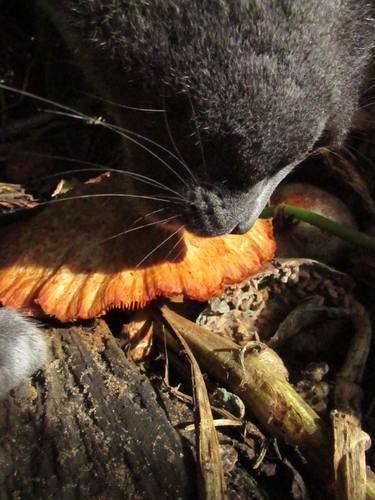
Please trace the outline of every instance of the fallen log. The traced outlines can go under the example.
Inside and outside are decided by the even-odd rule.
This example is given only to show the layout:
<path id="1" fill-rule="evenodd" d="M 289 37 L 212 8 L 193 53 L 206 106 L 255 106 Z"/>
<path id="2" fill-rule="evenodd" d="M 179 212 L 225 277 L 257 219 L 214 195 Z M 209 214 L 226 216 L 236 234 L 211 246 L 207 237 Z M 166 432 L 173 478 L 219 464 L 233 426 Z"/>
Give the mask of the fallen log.
<path id="1" fill-rule="evenodd" d="M 180 437 L 168 419 L 150 382 L 137 366 L 128 360 L 104 324 L 100 323 L 93 333 L 88 328 L 52 329 L 49 333 L 51 356 L 51 363 L 30 382 L 13 391 L 7 399 L 0 403 L 0 498 L 37 499 L 52 498 L 66 499 L 75 498 L 137 498 L 158 499 L 195 497 L 195 467 Z"/>

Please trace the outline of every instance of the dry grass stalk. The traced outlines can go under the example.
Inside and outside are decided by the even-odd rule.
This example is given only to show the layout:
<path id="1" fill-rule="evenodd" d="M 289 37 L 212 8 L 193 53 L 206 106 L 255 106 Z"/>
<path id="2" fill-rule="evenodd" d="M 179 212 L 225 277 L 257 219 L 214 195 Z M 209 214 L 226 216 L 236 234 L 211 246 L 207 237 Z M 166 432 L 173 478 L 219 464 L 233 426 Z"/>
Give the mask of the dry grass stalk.
<path id="1" fill-rule="evenodd" d="M 335 491 L 337 500 L 361 500 L 366 498 L 366 487 L 367 477 L 365 452 L 371 443 L 369 436 L 361 430 L 361 408 L 362 391 L 360 386 L 370 347 L 372 330 L 370 321 L 364 308 L 358 303 L 352 299 L 351 306 L 353 313 L 354 334 L 349 351 L 343 366 L 337 376 L 335 391 L 335 405 L 337 409 L 331 414 L 334 434 L 334 463 Z M 367 488 L 369 495 L 372 488 Z"/>
<path id="2" fill-rule="evenodd" d="M 182 346 L 190 362 L 192 374 L 193 396 L 194 403 L 196 432 L 196 442 L 198 455 L 199 479 L 198 484 L 201 498 L 205 500 L 223 500 L 227 498 L 223 466 L 220 455 L 219 442 L 205 383 L 201 370 L 187 342 L 177 328 L 174 332 L 179 342 Z"/>

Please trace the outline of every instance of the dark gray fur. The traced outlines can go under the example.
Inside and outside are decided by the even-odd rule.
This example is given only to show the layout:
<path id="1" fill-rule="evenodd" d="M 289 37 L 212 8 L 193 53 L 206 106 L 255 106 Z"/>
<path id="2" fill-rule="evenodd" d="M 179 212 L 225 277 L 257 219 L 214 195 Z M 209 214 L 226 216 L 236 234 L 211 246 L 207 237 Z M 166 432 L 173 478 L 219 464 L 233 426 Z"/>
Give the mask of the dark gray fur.
<path id="1" fill-rule="evenodd" d="M 253 223 L 282 176 L 274 177 L 282 168 L 287 173 L 310 153 L 320 139 L 329 144 L 339 144 L 346 137 L 361 92 L 375 36 L 372 15 L 373 5 L 363 0 L 174 0 L 46 0 L 63 24 L 80 56 L 87 59 L 92 71 L 106 86 L 115 101 L 135 105 L 160 107 L 164 101 L 175 142 L 198 180 L 198 186 L 190 182 L 187 188 L 160 165 L 150 160 L 137 162 L 137 169 L 171 185 L 192 202 L 179 209 L 182 221 L 193 231 L 207 236 L 245 230 Z M 156 118 L 145 121 L 133 115 L 130 120 L 123 115 L 119 119 L 131 128 L 171 147 L 162 122 Z M 174 165 L 188 179 L 180 165 Z M 205 161 L 201 157 L 201 140 Z"/>
<path id="2" fill-rule="evenodd" d="M 141 107 L 165 107 L 170 128 L 178 149 L 187 162 L 198 182 L 194 183 L 182 166 L 171 156 L 159 152 L 185 179 L 186 185 L 153 158 L 136 148 L 132 148 L 133 162 L 140 174 L 149 175 L 178 191 L 189 202 L 181 206 L 170 205 L 169 214 L 179 213 L 180 222 L 192 231 L 206 236 L 234 232 L 242 232 L 252 225 L 275 187 L 294 166 L 309 155 L 319 141 L 323 144 L 340 144 L 348 132 L 366 76 L 366 69 L 375 40 L 372 16 L 373 4 L 363 0 L 57 0 L 40 0 L 48 9 L 98 84 L 114 101 Z M 25 322 L 2 309 L 0 319 L 0 394 L 17 383 L 43 362 L 45 354 L 34 326 L 24 329 Z M 171 148 L 162 113 L 116 112 L 116 120 L 131 129 Z M 146 195 L 142 184 L 136 182 L 133 188 Z"/>

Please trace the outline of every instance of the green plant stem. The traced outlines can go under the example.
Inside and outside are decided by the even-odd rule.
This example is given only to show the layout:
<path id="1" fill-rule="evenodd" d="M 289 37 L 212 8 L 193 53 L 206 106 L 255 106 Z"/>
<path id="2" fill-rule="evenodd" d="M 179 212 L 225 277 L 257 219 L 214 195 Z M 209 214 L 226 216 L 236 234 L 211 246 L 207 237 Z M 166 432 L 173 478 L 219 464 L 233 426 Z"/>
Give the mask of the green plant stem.
<path id="1" fill-rule="evenodd" d="M 375 238 L 369 235 L 338 223 L 321 215 L 301 207 L 285 204 L 274 206 L 270 206 L 264 209 L 260 216 L 262 218 L 270 218 L 275 216 L 280 212 L 287 216 L 291 216 L 315 226 L 322 230 L 334 235 L 355 245 L 363 247 L 371 250 L 375 250 Z"/>

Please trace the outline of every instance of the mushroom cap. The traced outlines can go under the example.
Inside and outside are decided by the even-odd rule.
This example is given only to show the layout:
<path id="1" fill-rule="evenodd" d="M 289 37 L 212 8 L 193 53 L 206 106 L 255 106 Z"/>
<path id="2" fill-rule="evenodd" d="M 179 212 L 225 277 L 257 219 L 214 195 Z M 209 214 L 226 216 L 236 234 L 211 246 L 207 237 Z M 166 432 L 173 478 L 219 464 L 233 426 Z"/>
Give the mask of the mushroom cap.
<path id="1" fill-rule="evenodd" d="M 174 229 L 158 224 L 136 229 L 151 222 L 140 215 L 137 199 L 111 195 L 119 192 L 114 177 L 98 183 L 87 184 L 45 208 L 41 209 L 31 218 L 1 229 L 0 260 L 0 300 L 3 305 L 24 309 L 34 315 L 42 313 L 55 317 L 61 321 L 92 318 L 102 315 L 109 309 L 142 307 L 157 297 L 183 295 L 187 298 L 204 301 L 221 291 L 225 285 L 240 282 L 260 269 L 262 264 L 273 257 L 275 249 L 271 220 L 258 220 L 253 228 L 245 235 L 228 235 L 210 238 L 198 237 L 182 229 Z M 117 237 L 112 236 L 129 229 L 133 230 Z M 85 196 L 71 201 L 71 196 Z M 96 197 L 85 197 L 92 194 Z"/>

